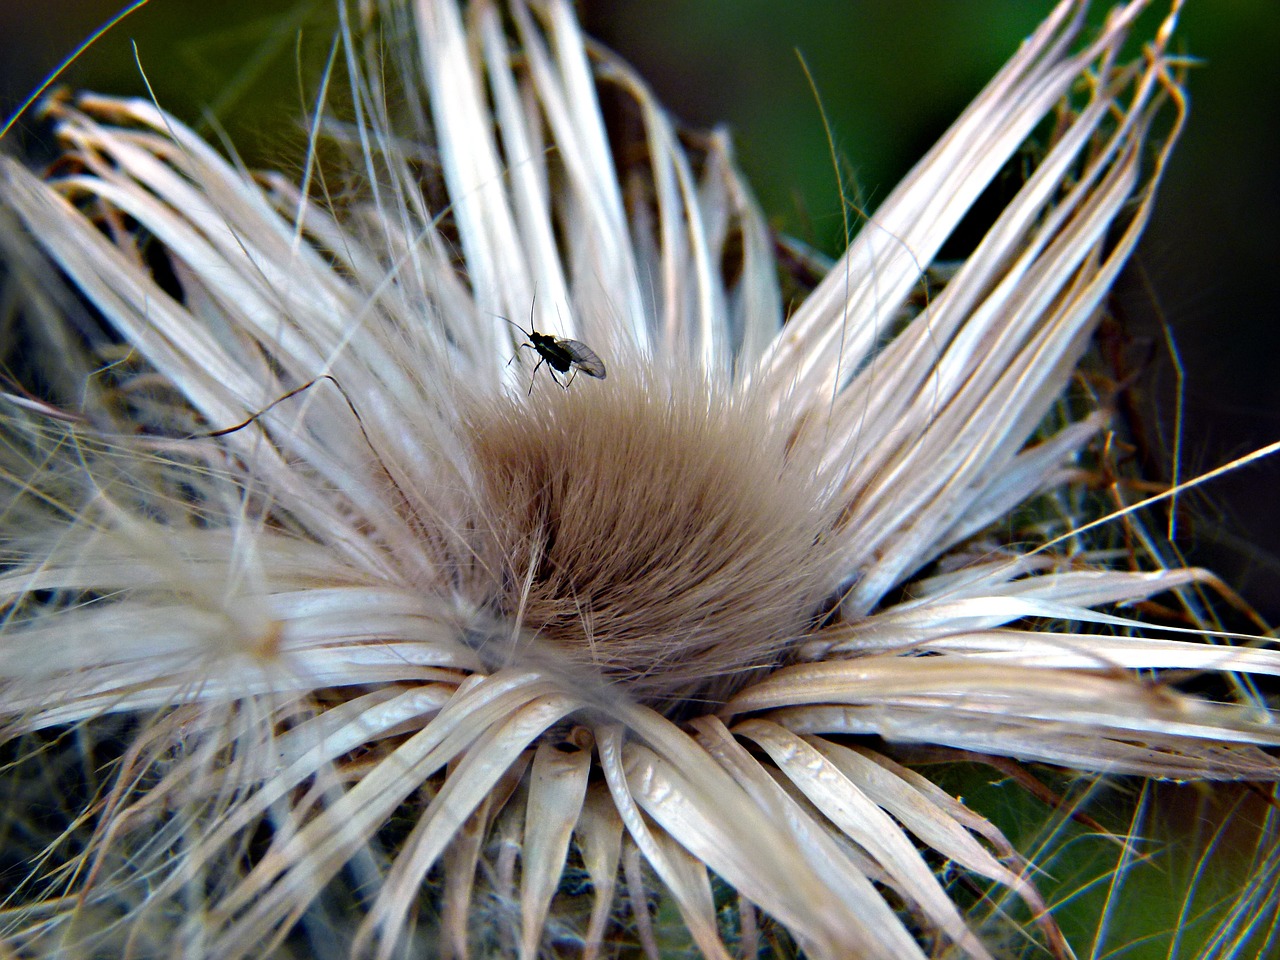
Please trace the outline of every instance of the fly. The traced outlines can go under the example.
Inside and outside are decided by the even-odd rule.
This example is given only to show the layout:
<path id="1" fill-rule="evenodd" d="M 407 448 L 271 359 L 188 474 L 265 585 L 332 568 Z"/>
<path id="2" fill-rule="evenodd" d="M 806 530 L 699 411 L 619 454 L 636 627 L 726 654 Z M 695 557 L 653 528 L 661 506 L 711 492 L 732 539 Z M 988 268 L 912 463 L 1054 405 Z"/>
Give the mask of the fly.
<path id="1" fill-rule="evenodd" d="M 506 318 L 502 318 L 529 339 L 519 347 L 535 349 L 540 358 L 533 371 L 534 378 L 539 367 L 546 363 L 555 382 L 565 389 L 579 371 L 593 378 L 602 379 L 606 377 L 605 365 L 591 348 L 577 340 L 558 338 L 552 335 L 541 333 L 534 329 L 531 309 L 530 322 L 532 327 L 528 330 Z M 563 383 L 556 377 L 556 372 L 569 374 L 569 379 Z M 529 391 L 530 395 L 535 381 L 531 380 Z"/>

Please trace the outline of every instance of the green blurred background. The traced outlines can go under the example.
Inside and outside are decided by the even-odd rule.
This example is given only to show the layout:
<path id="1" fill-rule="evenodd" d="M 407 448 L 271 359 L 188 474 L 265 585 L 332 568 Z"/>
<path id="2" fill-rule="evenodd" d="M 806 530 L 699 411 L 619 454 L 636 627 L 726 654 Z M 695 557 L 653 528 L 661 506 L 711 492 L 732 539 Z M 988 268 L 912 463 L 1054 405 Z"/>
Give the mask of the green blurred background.
<path id="1" fill-rule="evenodd" d="M 822 125 L 826 111 L 855 199 L 872 210 L 1053 5 L 1047 0 L 820 0 L 788 4 L 758 0 L 596 0 L 581 7 L 590 30 L 636 65 L 678 117 L 694 126 L 730 125 L 739 146 L 739 159 L 775 225 L 834 254 L 844 236 L 836 182 Z M 1161 322 L 1171 328 L 1185 367 L 1185 477 L 1280 438 L 1280 322 L 1269 285 L 1280 280 L 1280 183 L 1276 126 L 1280 109 L 1280 6 L 1274 0 L 1192 0 L 1182 19 L 1181 44 L 1204 62 L 1188 79 L 1193 113 L 1135 265 L 1118 291 L 1130 335 L 1162 346 Z M 331 4 L 286 0 L 152 0 L 77 62 L 64 78 L 69 85 L 117 93 L 145 94 L 131 42 L 162 105 L 215 135 L 223 128 L 251 165 L 270 165 L 297 146 L 298 128 L 280 119 L 303 114 L 336 22 Z M 1187 501 L 1179 544 L 1191 559 L 1215 568 L 1272 622 L 1280 621 L 1280 461 L 1272 460 L 1215 482 Z M 0 109 L 6 114 L 75 44 L 121 7 L 117 0 L 0 0 Z M 1141 875 L 1170 881 L 1112 927 L 1112 947 L 1158 933 L 1125 957 L 1166 956 L 1182 903 L 1176 878 L 1195 861 L 1191 848 L 1173 869 Z M 1152 830 L 1156 837 L 1208 836 L 1240 795 L 1167 788 Z M 1174 406 L 1175 367 L 1161 348 L 1142 387 L 1157 455 L 1167 449 Z M 1011 812 L 1002 825 L 1012 833 L 1044 829 L 1046 810 Z M 1081 858 L 1062 871 L 1065 883 L 1083 885 L 1108 869 Z M 42 134 L 34 122 L 19 124 L 11 142 L 39 152 Z M 980 806 L 990 814 L 1004 782 L 987 773 L 973 779 L 998 795 Z M 1112 842 L 1095 836 L 1092 856 L 1115 854 Z M 1020 791 L 1006 790 L 1010 807 L 1031 802 Z M 821 107 L 796 56 L 809 64 Z M 1156 478 L 1172 474 L 1167 460 L 1155 466 Z M 308 67 L 298 90 L 298 52 Z"/>
<path id="2" fill-rule="evenodd" d="M 819 0 L 788 4 L 759 0 L 586 0 L 581 9 L 589 30 L 634 63 L 680 119 L 699 127 L 727 124 L 736 137 L 740 161 L 775 225 L 834 254 L 844 236 L 836 183 L 822 122 L 826 112 L 854 199 L 870 210 L 921 155 L 1050 8 L 1050 0 Z M 1280 437 L 1280 320 L 1269 285 L 1280 277 L 1280 181 L 1277 119 L 1280 108 L 1280 5 L 1273 0 L 1192 0 L 1182 16 L 1181 45 L 1203 61 L 1188 80 L 1194 110 L 1137 263 L 1120 292 L 1131 335 L 1161 346 L 1142 395 L 1153 415 L 1152 450 L 1161 456 L 1170 446 L 1175 377 L 1159 325 L 1165 321 L 1173 333 L 1186 369 L 1183 476 L 1201 472 Z M 79 60 L 64 77 L 71 86 L 145 94 L 131 40 L 161 103 L 183 119 L 207 118 L 206 133 L 222 126 L 251 164 L 270 164 L 297 143 L 297 130 L 279 118 L 303 113 L 297 66 L 299 50 L 312 78 L 328 47 L 335 16 L 327 0 L 151 0 Z M 1179 545 L 1191 559 L 1217 569 L 1272 622 L 1280 621 L 1280 460 L 1216 481 L 1184 501 Z M 0 108 L 8 112 L 76 43 L 123 6 L 118 0 L 0 0 Z M 1173 475 L 1167 459 L 1154 467 L 1157 478 Z M 797 54 L 804 55 L 818 94 L 811 89 Z M 35 132 L 24 124 L 13 139 Z"/>

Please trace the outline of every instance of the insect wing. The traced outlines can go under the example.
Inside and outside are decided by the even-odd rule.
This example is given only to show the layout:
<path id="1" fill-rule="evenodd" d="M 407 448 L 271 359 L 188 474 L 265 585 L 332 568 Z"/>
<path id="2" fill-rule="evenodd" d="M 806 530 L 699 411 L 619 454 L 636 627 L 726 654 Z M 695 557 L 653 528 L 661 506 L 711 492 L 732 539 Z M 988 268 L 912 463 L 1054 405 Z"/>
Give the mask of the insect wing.
<path id="1" fill-rule="evenodd" d="M 556 346 L 565 352 L 574 366 L 583 373 L 594 378 L 602 379 L 606 378 L 606 369 L 604 364 L 593 350 L 580 341 L 565 339 L 556 341 Z"/>

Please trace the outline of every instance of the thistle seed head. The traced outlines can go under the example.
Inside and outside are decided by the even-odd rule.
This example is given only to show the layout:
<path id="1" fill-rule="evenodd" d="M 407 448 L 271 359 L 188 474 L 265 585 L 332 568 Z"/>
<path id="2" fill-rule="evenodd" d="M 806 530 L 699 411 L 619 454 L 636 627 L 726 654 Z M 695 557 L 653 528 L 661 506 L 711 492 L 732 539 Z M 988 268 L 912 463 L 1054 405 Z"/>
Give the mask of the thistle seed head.
<path id="1" fill-rule="evenodd" d="M 631 697 L 654 706 L 715 704 L 786 655 L 787 647 L 811 630 L 816 608 L 836 577 L 827 539 L 832 514 L 806 466 L 787 456 L 786 436 L 755 402 L 677 370 L 634 364 L 603 385 L 585 383 L 563 390 L 548 384 L 531 398 L 505 396 L 472 405 L 465 424 L 480 488 L 475 492 L 488 530 L 482 604 L 518 621 L 521 628 L 578 666 L 586 665 Z"/>

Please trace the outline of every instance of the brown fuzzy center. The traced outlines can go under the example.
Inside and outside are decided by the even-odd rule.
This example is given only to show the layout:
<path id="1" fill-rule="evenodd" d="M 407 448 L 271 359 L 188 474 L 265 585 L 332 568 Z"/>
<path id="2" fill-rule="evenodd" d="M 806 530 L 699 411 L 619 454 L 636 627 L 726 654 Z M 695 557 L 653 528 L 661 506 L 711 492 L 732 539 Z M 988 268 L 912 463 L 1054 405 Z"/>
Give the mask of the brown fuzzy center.
<path id="1" fill-rule="evenodd" d="M 620 379 L 535 390 L 532 399 L 504 398 L 479 406 L 468 419 L 468 435 L 477 473 L 480 523 L 486 532 L 484 603 L 519 623 L 529 645 L 553 650 L 580 672 L 585 667 L 637 700 L 675 710 L 691 700 L 716 703 L 783 657 L 788 646 L 810 628 L 816 604 L 831 586 L 831 564 L 825 544 L 829 520 L 807 472 L 787 461 L 782 434 L 754 405 L 696 386 Z"/>

